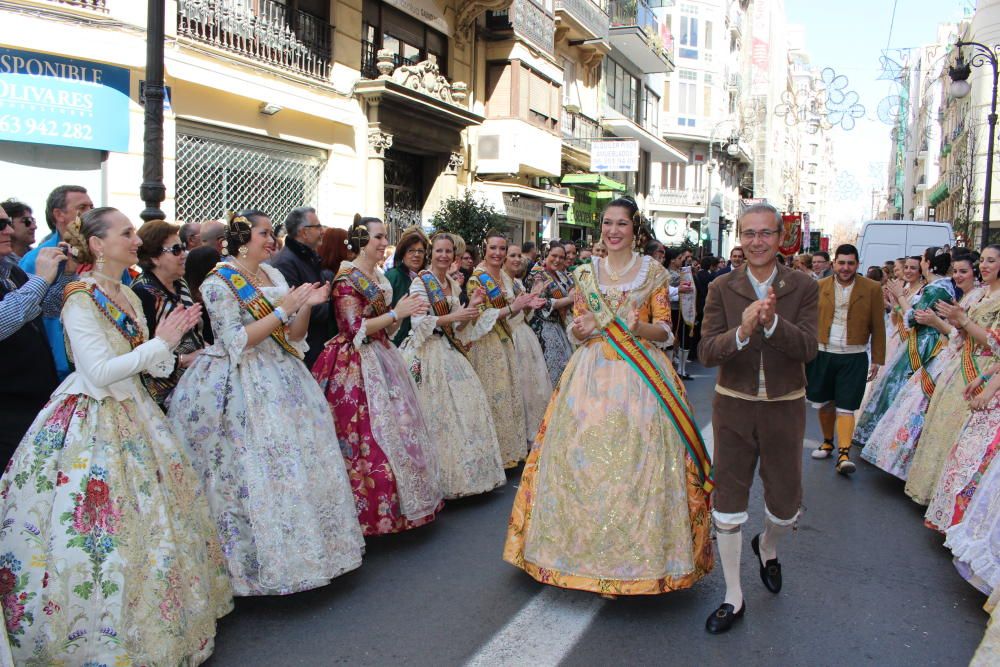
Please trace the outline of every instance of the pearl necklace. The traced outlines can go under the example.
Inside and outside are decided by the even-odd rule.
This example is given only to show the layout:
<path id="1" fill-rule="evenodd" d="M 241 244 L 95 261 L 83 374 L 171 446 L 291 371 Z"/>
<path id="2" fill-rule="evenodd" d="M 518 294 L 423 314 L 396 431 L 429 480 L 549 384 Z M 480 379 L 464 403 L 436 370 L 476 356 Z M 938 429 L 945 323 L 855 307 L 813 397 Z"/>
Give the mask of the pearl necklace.
<path id="1" fill-rule="evenodd" d="M 612 281 L 616 282 L 620 281 L 622 276 L 628 274 L 634 266 L 639 256 L 638 253 L 633 252 L 630 260 L 621 270 L 617 271 L 611 265 L 610 259 L 606 259 L 605 262 L 608 275 Z"/>

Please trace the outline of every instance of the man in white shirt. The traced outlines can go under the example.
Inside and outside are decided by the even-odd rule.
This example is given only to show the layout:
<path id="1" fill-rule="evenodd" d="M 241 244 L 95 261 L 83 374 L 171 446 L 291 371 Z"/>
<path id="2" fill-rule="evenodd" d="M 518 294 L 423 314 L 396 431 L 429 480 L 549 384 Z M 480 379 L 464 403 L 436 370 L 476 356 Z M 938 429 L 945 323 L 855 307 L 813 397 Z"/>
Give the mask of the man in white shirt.
<path id="1" fill-rule="evenodd" d="M 845 244 L 838 247 L 834 254 L 833 275 L 819 280 L 818 325 L 819 353 L 807 367 L 807 398 L 818 410 L 824 441 L 812 454 L 813 459 L 829 459 L 834 449 L 834 434 L 839 442 L 836 471 L 844 475 L 852 474 L 856 467 L 849 457 L 852 437 L 855 426 L 855 412 L 860 406 L 868 382 L 874 378 L 884 361 L 886 347 L 882 290 L 880 283 L 858 275 L 859 255 L 856 246 Z M 869 365 L 869 347 L 872 361 Z"/>

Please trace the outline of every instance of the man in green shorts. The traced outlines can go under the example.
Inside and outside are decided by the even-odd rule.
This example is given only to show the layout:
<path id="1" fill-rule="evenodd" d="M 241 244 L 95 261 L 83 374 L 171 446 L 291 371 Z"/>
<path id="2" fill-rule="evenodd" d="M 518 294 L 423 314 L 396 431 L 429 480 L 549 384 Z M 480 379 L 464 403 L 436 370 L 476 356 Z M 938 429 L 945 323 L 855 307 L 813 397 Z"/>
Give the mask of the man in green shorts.
<path id="1" fill-rule="evenodd" d="M 867 385 L 876 375 L 885 358 L 885 344 L 884 305 L 880 283 L 858 275 L 859 255 L 855 246 L 846 243 L 835 250 L 831 276 L 819 280 L 818 323 L 819 351 L 816 358 L 806 366 L 807 398 L 818 410 L 824 441 L 812 454 L 813 459 L 826 459 L 833 453 L 835 433 L 839 444 L 836 471 L 847 476 L 856 470 L 850 459 L 851 440 L 855 425 L 854 413 L 860 406 Z"/>

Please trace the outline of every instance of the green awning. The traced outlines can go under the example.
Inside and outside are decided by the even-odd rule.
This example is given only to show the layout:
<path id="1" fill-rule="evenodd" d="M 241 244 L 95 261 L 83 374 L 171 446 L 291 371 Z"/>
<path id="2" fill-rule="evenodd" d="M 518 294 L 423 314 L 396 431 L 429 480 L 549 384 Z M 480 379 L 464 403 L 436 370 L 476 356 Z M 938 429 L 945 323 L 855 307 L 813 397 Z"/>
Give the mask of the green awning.
<path id="1" fill-rule="evenodd" d="M 608 190 L 622 192 L 626 191 L 626 185 L 597 173 L 579 173 L 577 174 L 567 174 L 561 177 L 560 182 L 562 186 L 588 186 L 598 190 Z"/>
<path id="2" fill-rule="evenodd" d="M 929 201 L 932 206 L 935 206 L 948 197 L 949 193 L 947 182 L 942 182 L 930 193 Z"/>

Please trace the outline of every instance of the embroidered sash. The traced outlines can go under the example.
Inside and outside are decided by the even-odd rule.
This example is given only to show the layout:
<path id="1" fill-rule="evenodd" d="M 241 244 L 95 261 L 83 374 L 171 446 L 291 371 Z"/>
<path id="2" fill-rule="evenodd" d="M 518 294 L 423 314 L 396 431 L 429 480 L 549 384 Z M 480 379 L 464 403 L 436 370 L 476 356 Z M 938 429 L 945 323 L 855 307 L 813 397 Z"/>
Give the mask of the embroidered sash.
<path id="1" fill-rule="evenodd" d="M 129 343 L 133 349 L 145 342 L 145 337 L 139 325 L 113 302 L 96 284 L 80 281 L 76 281 L 68 283 L 64 290 L 64 301 L 74 294 L 79 293 L 86 294 L 96 305 L 100 313 L 110 321 Z"/>
<path id="2" fill-rule="evenodd" d="M 488 301 L 491 307 L 497 309 L 501 310 L 508 307 L 508 302 L 502 289 L 495 282 L 484 269 L 477 269 L 473 274 L 472 278 L 479 282 L 486 292 Z M 501 340 L 512 340 L 512 333 L 509 325 L 505 319 L 497 318 L 496 327 Z"/>
<path id="3" fill-rule="evenodd" d="M 357 267 L 345 266 L 338 273 L 335 280 L 344 279 L 357 291 L 367 299 L 372 306 L 376 317 L 388 313 L 390 309 L 386 302 L 384 293 L 377 282 L 373 282 Z"/>
<path id="4" fill-rule="evenodd" d="M 981 373 L 979 366 L 975 358 L 975 343 L 969 335 L 965 341 L 962 349 L 961 364 L 962 374 L 966 385 L 973 383 Z M 977 396 L 983 392 L 984 386 L 980 385 L 974 392 L 974 396 Z"/>
<path id="5" fill-rule="evenodd" d="M 593 312 L 603 336 L 619 356 L 624 361 L 634 370 L 653 393 L 674 426 L 696 466 L 702 489 L 709 494 L 714 488 L 713 469 L 711 459 L 694 419 L 685 401 L 681 398 L 649 352 L 640 341 L 614 313 L 604 299 L 590 270 L 582 269 L 577 272 L 577 286 L 584 291 L 589 309 Z"/>
<path id="6" fill-rule="evenodd" d="M 920 356 L 917 341 L 917 326 L 910 329 L 906 342 L 908 358 L 911 370 L 916 373 L 920 373 L 920 380 L 922 389 L 927 397 L 932 396 L 936 386 L 934 380 L 930 377 Z M 927 363 L 934 359 L 944 346 L 942 337 L 938 335 L 938 339 L 927 358 Z"/>
<path id="7" fill-rule="evenodd" d="M 424 284 L 431 307 L 436 315 L 440 317 L 450 314 L 451 307 L 439 281 L 430 270 L 423 270 L 418 275 Z M 452 324 L 439 324 L 438 327 L 455 350 L 466 356 L 466 351 L 465 347 L 457 338 Z"/>
<path id="8" fill-rule="evenodd" d="M 252 283 L 250 279 L 234 266 L 226 263 L 220 263 L 208 274 L 218 276 L 234 295 L 242 307 L 257 321 L 261 320 L 274 312 L 274 307 L 259 289 Z M 284 326 L 278 326 L 270 333 L 270 337 L 283 349 L 300 360 L 304 359 L 304 355 L 291 345 L 286 336 Z"/>

